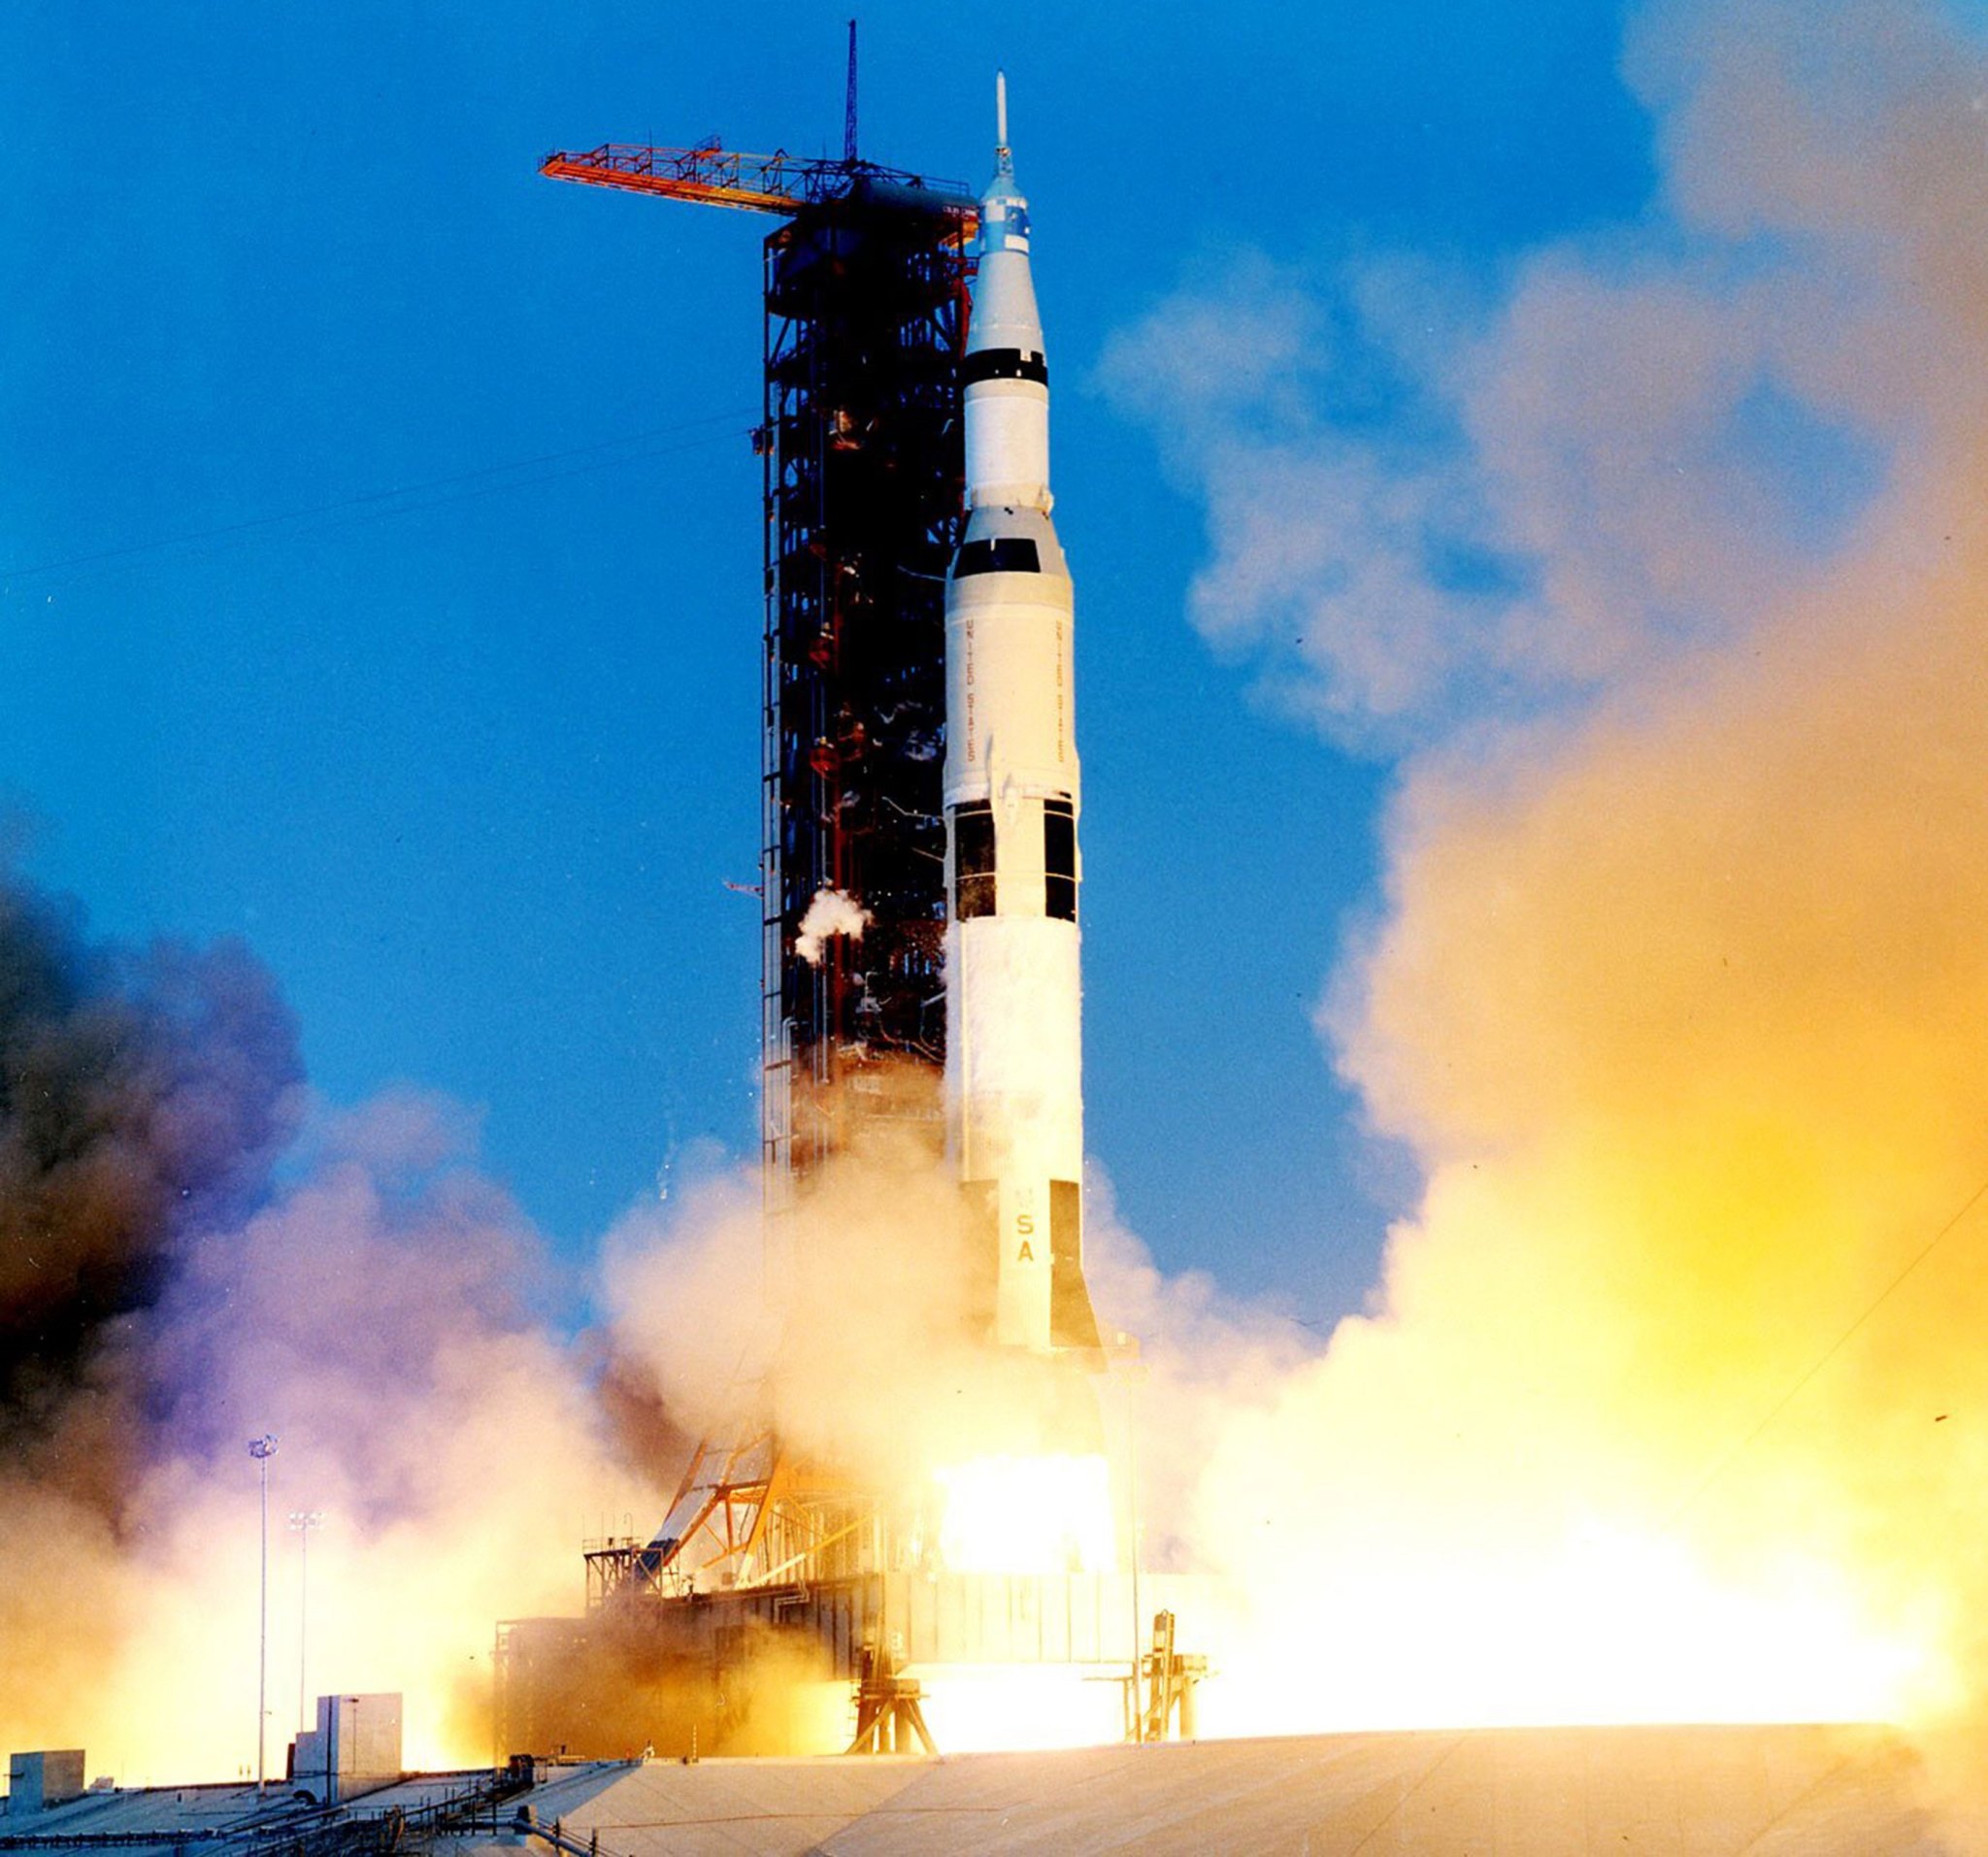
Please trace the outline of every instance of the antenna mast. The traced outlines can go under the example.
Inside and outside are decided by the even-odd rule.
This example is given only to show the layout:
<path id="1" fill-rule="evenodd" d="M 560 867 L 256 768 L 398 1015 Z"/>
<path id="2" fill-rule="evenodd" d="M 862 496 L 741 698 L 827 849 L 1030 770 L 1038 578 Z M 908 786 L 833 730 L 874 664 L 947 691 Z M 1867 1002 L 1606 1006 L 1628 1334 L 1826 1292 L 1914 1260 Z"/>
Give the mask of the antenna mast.
<path id="1" fill-rule="evenodd" d="M 848 56 L 845 116 L 845 162 L 854 164 L 858 157 L 858 98 L 857 21 L 852 17 L 848 22 Z"/>

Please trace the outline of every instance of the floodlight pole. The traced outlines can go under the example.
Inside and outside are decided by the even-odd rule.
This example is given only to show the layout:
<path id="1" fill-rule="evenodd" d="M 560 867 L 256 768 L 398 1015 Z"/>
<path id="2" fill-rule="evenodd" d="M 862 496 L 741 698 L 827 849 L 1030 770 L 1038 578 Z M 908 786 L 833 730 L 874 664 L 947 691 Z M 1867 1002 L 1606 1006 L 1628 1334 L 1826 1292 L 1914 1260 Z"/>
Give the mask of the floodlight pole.
<path id="1" fill-rule="evenodd" d="M 267 1649 L 268 1644 L 268 1464 L 279 1448 L 276 1435 L 266 1433 L 248 1444 L 248 1454 L 258 1462 L 260 1474 L 260 1531 L 261 1552 L 258 1679 L 257 1771 L 256 1785 L 259 1799 L 265 1787 Z"/>
<path id="2" fill-rule="evenodd" d="M 306 1713 L 307 1698 L 308 1608 L 308 1542 L 311 1531 L 322 1523 L 323 1511 L 291 1511 L 288 1516 L 288 1527 L 300 1536 L 299 1708 L 298 1715 L 300 1732 L 310 1728 L 311 1723 Z"/>

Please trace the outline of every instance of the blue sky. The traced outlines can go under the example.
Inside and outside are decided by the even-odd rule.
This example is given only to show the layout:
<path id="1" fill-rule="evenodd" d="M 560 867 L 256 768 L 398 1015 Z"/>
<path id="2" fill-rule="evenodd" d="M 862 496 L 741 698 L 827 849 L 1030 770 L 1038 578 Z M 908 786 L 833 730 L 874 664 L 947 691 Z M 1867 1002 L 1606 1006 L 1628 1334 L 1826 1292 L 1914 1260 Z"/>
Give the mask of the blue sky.
<path id="1" fill-rule="evenodd" d="M 664 6 L 76 6 L 21 0 L 0 16 L 0 236 L 17 268 L 0 319 L 0 796 L 35 878 L 77 894 L 104 935 L 244 936 L 291 1000 L 317 1089 L 345 1104 L 400 1083 L 444 1092 L 482 1112 L 484 1158 L 576 1267 L 615 1215 L 672 1173 L 754 1144 L 758 965 L 754 875 L 759 741 L 758 266 L 762 220 L 552 184 L 533 172 L 546 150 L 625 139 L 827 152 L 840 147 L 845 10 L 779 2 L 736 14 Z M 1077 575 L 1080 746 L 1085 763 L 1088 1143 L 1160 1264 L 1279 1295 L 1308 1322 L 1356 1304 L 1414 1182 L 1336 1082 L 1311 1018 L 1351 931 L 1375 912 L 1389 747 L 1332 740 L 1264 698 L 1255 662 L 1215 654 L 1189 623 L 1190 588 L 1209 550 L 1200 500 L 1099 379 L 1099 358 L 1181 285 L 1267 257 L 1302 271 L 1413 252 L 1466 301 L 1534 245 L 1638 218 L 1652 188 L 1649 126 L 1615 74 L 1620 19 L 1608 6 L 1444 4 L 1314 11 L 1244 1 L 1224 8 L 867 9 L 862 16 L 864 152 L 977 186 L 989 163 L 992 70 L 1005 64 L 1053 365 L 1058 521 Z M 1382 395 L 1365 416 L 1408 431 L 1414 411 Z"/>

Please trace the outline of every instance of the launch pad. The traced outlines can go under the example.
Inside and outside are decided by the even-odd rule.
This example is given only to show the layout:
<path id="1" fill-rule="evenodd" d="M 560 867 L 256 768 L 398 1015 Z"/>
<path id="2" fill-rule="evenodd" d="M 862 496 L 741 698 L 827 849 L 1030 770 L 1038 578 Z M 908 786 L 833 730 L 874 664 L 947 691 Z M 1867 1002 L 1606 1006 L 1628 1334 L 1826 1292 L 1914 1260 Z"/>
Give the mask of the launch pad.
<path id="1" fill-rule="evenodd" d="M 670 1597 L 627 1586 L 590 1609 L 585 1617 L 511 1620 L 499 1628 L 496 1744 L 503 1749 L 617 1758 L 647 1744 L 660 1756 L 845 1752 L 863 1737 L 865 1687 L 887 1661 L 891 1677 L 915 1680 L 936 1749 L 957 1747 L 961 1684 L 985 1696 L 973 1727 L 997 1714 L 1004 1745 L 1048 1744 L 1069 1736 L 1059 1726 L 1079 1710 L 1100 1741 L 1193 1738 L 1195 1686 L 1209 1674 L 1205 1661 L 1149 1641 L 1154 1614 L 1207 1616 L 1209 1582 L 1193 1575 L 1109 1574 L 1018 1575 L 900 1571 Z M 1046 1676 L 1057 1677 L 1058 1732 L 1031 1718 Z M 630 1541 L 604 1548 L 632 1566 L 643 1550 Z"/>
<path id="2" fill-rule="evenodd" d="M 1367 1733 L 901 1760 L 520 1762 L 509 1770 L 414 1776 L 326 1811 L 242 1786 L 174 1786 L 85 1794 L 34 1811 L 17 1799 L 0 1818 L 5 1844 L 62 1857 L 175 1857 L 192 1847 L 245 1857 L 307 1851 L 349 1857 L 422 1848 L 447 1857 L 731 1857 L 744 1848 L 771 1857 L 942 1850 L 951 1853 L 1384 1849 L 1401 1857 L 1454 1857 L 1454 1852 L 1641 1851 L 1675 1857 L 1740 1857 L 1741 1853 L 1945 1852 L 1982 1848 L 1978 1802 L 1938 1803 L 1938 1781 L 1968 1750 L 1876 1727 L 1765 1725 Z"/>
<path id="3" fill-rule="evenodd" d="M 917 1240 L 958 1294 L 937 1320 L 976 1379 L 1000 1382 L 999 1419 L 916 1461 L 847 1463 L 831 1425 L 797 1446 L 791 1388 L 741 1386 L 730 1432 L 702 1438 L 656 1535 L 591 1544 L 585 1618 L 517 1620 L 500 1629 L 498 1751 L 623 1752 L 624 1744 L 767 1752 L 827 1750 L 798 1701 L 810 1691 L 856 1703 L 850 1744 L 879 1750 L 944 1739 L 948 1705 L 930 1673 L 1061 1668 L 1098 1684 L 1105 1740 L 1192 1730 L 1192 1690 L 1207 1666 L 1175 1650 L 1167 1602 L 1150 1650 L 1133 1551 L 1117 1552 L 1095 1382 L 1107 1355 L 1083 1274 L 1079 820 L 1072 580 L 1049 511 L 1049 376 L 1032 275 L 1030 221 L 1008 145 L 1005 79 L 997 81 L 995 176 L 979 196 L 857 156 L 853 24 L 843 161 L 613 146 L 546 159 L 549 177 L 779 216 L 764 243 L 764 415 L 753 440 L 764 466 L 762 1159 L 767 1280 L 783 1286 L 789 1340 L 816 1318 L 802 1290 L 811 1207 L 837 1167 L 889 1153 L 901 1174 L 949 1182 Z M 949 1500 L 998 1539 L 1015 1514 L 1077 1512 L 1072 1541 L 992 1563 L 939 1539 Z M 930 1396 L 967 1406 L 951 1375 Z"/>

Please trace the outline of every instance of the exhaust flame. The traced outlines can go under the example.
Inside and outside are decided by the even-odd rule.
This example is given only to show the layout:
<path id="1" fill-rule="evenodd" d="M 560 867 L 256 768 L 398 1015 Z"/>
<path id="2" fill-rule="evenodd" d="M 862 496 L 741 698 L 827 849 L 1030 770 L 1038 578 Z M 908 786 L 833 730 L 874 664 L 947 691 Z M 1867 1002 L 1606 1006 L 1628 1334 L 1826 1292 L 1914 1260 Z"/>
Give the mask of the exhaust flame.
<path id="1" fill-rule="evenodd" d="M 1323 287 L 1263 262 L 1236 276 L 1215 306 L 1170 304 L 1107 358 L 1106 385 L 1137 415 L 1168 408 L 1169 463 L 1208 500 L 1214 556 L 1195 588 L 1196 622 L 1225 647 L 1260 650 L 1274 696 L 1334 737 L 1404 755 L 1385 837 L 1384 905 L 1337 977 L 1319 1022 L 1379 1131 L 1414 1156 L 1423 1197 L 1390 1235 L 1382 1287 L 1319 1358 L 1223 1407 L 1192 1491 L 1192 1541 L 1245 1595 L 1206 1703 L 1210 1723 L 1302 1666 L 1320 1681 L 1282 1722 L 1907 1716 L 1980 1703 L 1988 1592 L 1971 1544 L 1983 1525 L 1986 1114 L 1988 707 L 1982 704 L 1988 219 L 1978 115 L 1988 69 L 1979 36 L 1931 6 L 1678 3 L 1640 13 L 1625 70 L 1655 115 L 1663 191 L 1645 226 L 1528 254 L 1487 316 L 1444 302 L 1434 269 L 1401 261 L 1349 268 Z M 1360 427 L 1377 388 L 1413 402 L 1427 448 L 1382 454 Z M 1156 1389 L 1145 1437 L 1165 1441 L 1204 1390 L 1191 1373 Z M 1218 364 L 1183 334 L 1226 328 Z"/>
<path id="2" fill-rule="evenodd" d="M 924 1714 L 936 1742 L 943 1751 L 1002 1752 L 1106 1745 L 1123 1738 L 1124 1665 L 1097 1666 L 952 1665 L 911 1669 L 924 1688 Z"/>
<path id="3" fill-rule="evenodd" d="M 1791 1561 L 1775 1585 L 1719 1585 L 1673 1541 L 1595 1525 L 1541 1552 L 1511 1552 L 1447 1536 L 1391 1556 L 1392 1566 L 1328 1553 L 1302 1591 L 1296 1579 L 1247 1588 L 1244 1613 L 1219 1622 L 1209 1636 L 1221 1675 L 1203 1691 L 1202 1733 L 1222 1736 L 1322 1730 L 1688 1722 L 1899 1721 L 1925 1691 L 1932 1640 L 1880 1629 L 1838 1567 Z"/>
<path id="4" fill-rule="evenodd" d="M 940 1469 L 934 1474 L 943 1493 L 939 1546 L 944 1564 L 954 1572 L 1042 1575 L 1110 1571 L 1116 1565 L 1109 1462 L 1103 1455 L 1051 1454 L 1027 1457 L 1000 1454 Z"/>

